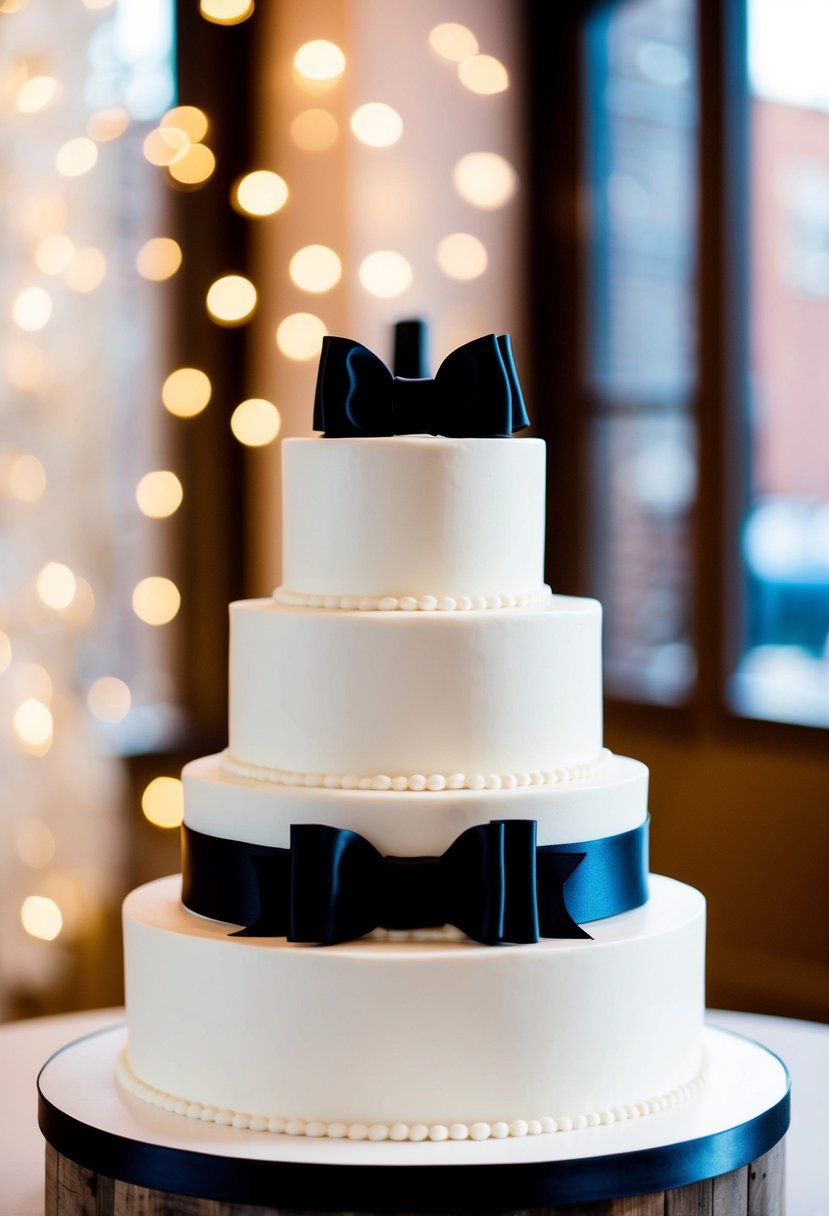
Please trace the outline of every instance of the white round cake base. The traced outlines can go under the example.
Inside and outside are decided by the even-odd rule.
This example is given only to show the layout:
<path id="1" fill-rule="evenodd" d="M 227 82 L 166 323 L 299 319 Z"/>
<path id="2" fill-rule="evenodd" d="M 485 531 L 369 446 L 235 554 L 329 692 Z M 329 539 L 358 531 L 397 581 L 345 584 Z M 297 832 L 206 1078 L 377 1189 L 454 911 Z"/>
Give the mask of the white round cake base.
<path id="1" fill-rule="evenodd" d="M 489 1211 L 604 1200 L 683 1186 L 741 1168 L 767 1152 L 785 1135 L 789 1120 L 789 1076 L 782 1062 L 759 1043 L 709 1026 L 704 1030 L 705 1084 L 698 1096 L 663 1112 L 608 1126 L 499 1140 L 403 1143 L 316 1139 L 234 1129 L 164 1112 L 124 1093 L 115 1082 L 115 1062 L 127 1039 L 127 1025 L 120 1025 L 68 1044 L 45 1063 L 38 1080 L 40 1128 L 57 1153 L 101 1174 L 148 1188 L 239 1203 L 257 1203 L 306 1210 L 393 1210 L 403 1194 L 407 1211 L 474 1209 L 478 1190 L 481 1205 Z"/>

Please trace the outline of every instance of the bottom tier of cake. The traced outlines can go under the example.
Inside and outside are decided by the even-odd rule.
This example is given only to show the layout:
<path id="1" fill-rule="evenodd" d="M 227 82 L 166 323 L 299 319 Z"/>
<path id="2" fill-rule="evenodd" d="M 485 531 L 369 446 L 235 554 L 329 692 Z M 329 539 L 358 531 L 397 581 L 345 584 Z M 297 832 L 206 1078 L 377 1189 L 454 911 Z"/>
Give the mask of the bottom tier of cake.
<path id="1" fill-rule="evenodd" d="M 704 995 L 704 899 L 696 890 L 666 878 L 651 876 L 651 899 L 640 909 L 588 925 L 593 940 L 546 940 L 534 945 L 491 948 L 460 939 L 394 941 L 375 937 L 325 949 L 287 943 L 284 938 L 232 938 L 229 926 L 198 917 L 181 906 L 179 877 L 158 880 L 131 893 L 124 905 L 129 1048 L 120 1077 L 129 1090 L 170 1110 L 247 1127 L 321 1135 L 367 1134 L 405 1138 L 501 1134 L 585 1126 L 660 1109 L 690 1095 L 699 1083 Z"/>

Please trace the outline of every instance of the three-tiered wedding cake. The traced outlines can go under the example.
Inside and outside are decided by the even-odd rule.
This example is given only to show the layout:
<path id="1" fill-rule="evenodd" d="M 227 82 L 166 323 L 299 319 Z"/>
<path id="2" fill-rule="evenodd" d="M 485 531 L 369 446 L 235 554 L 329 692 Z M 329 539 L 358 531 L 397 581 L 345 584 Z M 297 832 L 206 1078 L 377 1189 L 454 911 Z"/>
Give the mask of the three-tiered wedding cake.
<path id="1" fill-rule="evenodd" d="M 397 380 L 357 344 L 329 338 L 323 353 L 315 422 L 325 437 L 283 441 L 284 583 L 270 598 L 231 605 L 229 748 L 185 767 L 184 880 L 165 878 L 132 892 L 124 906 L 129 1044 L 118 1074 L 128 1091 L 178 1114 L 255 1130 L 358 1139 L 479 1139 L 589 1127 L 657 1112 L 695 1093 L 702 1071 L 704 900 L 690 887 L 647 873 L 647 769 L 602 748 L 600 607 L 595 601 L 553 595 L 543 582 L 545 451 L 540 439 L 511 437 L 526 421 L 507 341 L 491 336 L 454 352 L 433 381 Z"/>

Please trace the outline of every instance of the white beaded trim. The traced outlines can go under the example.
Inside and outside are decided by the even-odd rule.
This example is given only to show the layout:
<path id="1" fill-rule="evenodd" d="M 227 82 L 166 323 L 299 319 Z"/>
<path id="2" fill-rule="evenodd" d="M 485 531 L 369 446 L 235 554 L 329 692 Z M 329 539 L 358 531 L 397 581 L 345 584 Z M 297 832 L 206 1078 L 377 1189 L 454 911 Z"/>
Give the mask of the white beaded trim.
<path id="1" fill-rule="evenodd" d="M 582 765 L 564 766 L 552 770 L 503 774 L 469 775 L 461 773 L 449 774 L 378 775 L 307 773 L 290 771 L 244 763 L 225 750 L 222 756 L 221 766 L 224 771 L 243 778 L 291 787 L 320 788 L 369 791 L 395 791 L 494 790 L 553 785 L 595 778 L 613 755 L 604 747 L 595 760 Z"/>
<path id="2" fill-rule="evenodd" d="M 634 1119 L 666 1110 L 694 1097 L 703 1088 L 702 1072 L 688 1083 L 658 1097 L 574 1116 L 543 1117 L 523 1120 L 425 1125 L 398 1122 L 391 1125 L 318 1121 L 278 1116 L 252 1115 L 190 1101 L 166 1093 L 141 1082 L 130 1069 L 125 1048 L 116 1062 L 116 1078 L 125 1091 L 152 1106 L 196 1120 L 241 1129 L 315 1138 L 385 1141 L 411 1141 L 484 1140 L 573 1131 Z"/>
<path id="3" fill-rule="evenodd" d="M 287 606 L 350 611 L 416 611 L 433 612 L 476 611 L 511 608 L 526 608 L 545 603 L 552 598 L 552 589 L 545 584 L 540 590 L 512 595 L 462 596 L 409 595 L 391 596 L 320 595 L 294 591 L 281 586 L 274 589 L 273 598 L 277 603 Z"/>

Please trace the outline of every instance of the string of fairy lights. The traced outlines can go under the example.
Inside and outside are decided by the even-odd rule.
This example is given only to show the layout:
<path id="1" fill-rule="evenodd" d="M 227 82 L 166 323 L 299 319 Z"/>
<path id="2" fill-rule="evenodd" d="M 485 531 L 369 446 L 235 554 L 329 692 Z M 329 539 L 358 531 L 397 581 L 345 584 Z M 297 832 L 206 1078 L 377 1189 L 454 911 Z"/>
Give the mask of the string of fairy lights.
<path id="1" fill-rule="evenodd" d="M 33 572 L 30 585 L 0 586 L 0 705 L 9 708 L 11 746 L 28 762 L 20 774 L 14 811 L 5 817 L 13 838 L 12 855 L 25 876 L 16 883 L 19 928 L 32 939 L 69 941 L 89 923 L 89 910 L 107 889 L 107 881 L 90 880 L 93 866 L 117 855 L 118 831 L 102 851 L 100 823 L 91 848 L 89 833 L 68 831 L 68 818 L 57 822 L 42 801 L 26 811 L 26 792 L 38 784 L 33 764 L 92 737 L 77 720 L 113 726 L 136 714 L 140 698 L 123 674 L 100 673 L 79 691 L 72 650 L 93 645 L 99 605 L 113 609 L 106 592 L 61 553 Z M 314 241 L 294 250 L 287 271 L 292 286 L 309 297 L 309 308 L 272 318 L 262 317 L 257 286 L 247 275 L 228 273 L 211 282 L 203 303 L 206 322 L 224 327 L 272 325 L 277 353 L 287 361 L 315 361 L 326 329 L 324 310 L 314 306 L 352 277 L 367 294 L 386 301 L 406 293 L 418 268 L 394 248 L 373 249 L 352 268 L 335 248 Z M 20 394 L 42 390 L 47 360 L 36 337 L 66 320 L 63 296 L 106 300 L 119 254 L 102 241 L 78 240 L 56 191 L 43 190 L 42 216 L 32 240 L 32 280 L 13 287 L 9 312 L 19 337 L 3 370 Z M 289 140 L 306 154 L 324 155 L 346 137 L 381 153 L 405 140 L 406 117 L 380 98 L 355 107 L 345 133 L 324 97 L 341 86 L 347 65 L 346 52 L 333 41 L 318 37 L 297 47 L 292 58 L 298 109 L 287 121 Z M 134 147 L 178 189 L 199 190 L 217 170 L 208 113 L 182 103 L 167 109 Z M 109 104 L 89 111 L 83 134 L 73 134 L 58 145 L 47 173 L 62 181 L 94 180 L 108 147 L 136 132 L 126 108 Z M 505 93 L 510 83 L 507 67 L 493 55 L 481 52 L 475 32 L 456 22 L 437 24 L 429 33 L 429 49 L 471 94 Z M 473 214 L 506 206 L 517 192 L 518 173 L 505 157 L 491 150 L 459 156 L 451 172 L 452 187 Z M 272 166 L 255 167 L 234 183 L 227 204 L 251 222 L 269 221 L 288 206 L 302 205 L 302 180 L 287 180 Z M 0 455 L 3 496 L 17 511 L 35 508 L 50 493 L 49 463 L 33 444 L 19 442 Z M 146 467 L 131 486 L 123 515 L 163 521 L 176 515 L 188 488 L 171 468 Z M 15 62 L 15 76 L 6 90 L 18 115 L 48 114 L 58 98 L 66 99 L 71 83 L 42 70 L 35 56 Z M 487 273 L 490 253 L 472 221 L 468 231 L 446 232 L 431 253 L 442 274 L 458 282 L 473 282 Z M 180 611 L 181 593 L 173 578 L 152 571 L 132 585 L 129 611 L 143 624 L 163 632 Z M 202 367 L 183 366 L 170 369 L 157 389 L 163 411 L 190 420 L 209 407 L 214 387 Z M 260 397 L 239 402 L 230 412 L 230 427 L 237 442 L 256 449 L 275 442 L 283 423 L 276 403 Z M 182 248 L 172 237 L 143 234 L 130 268 L 144 283 L 167 283 L 182 267 Z M 178 827 L 183 813 L 181 782 L 159 775 L 142 792 L 143 815 L 160 829 Z M 52 641 L 36 659 L 18 652 L 12 596 L 20 603 L 16 620 L 35 601 Z M 215 24 L 233 25 L 254 17 L 253 0 L 200 0 L 200 16 Z M 97 803 L 113 804 L 119 790 L 118 766 L 95 745 L 89 749 L 100 769 L 92 788 Z M 16 14 L 29 0 L 0 0 L 0 15 Z M 109 8 L 115 0 L 82 0 L 90 13 Z M 74 892 L 49 879 L 52 875 L 74 874 Z M 74 728 L 64 740 L 68 706 L 74 701 Z M 89 196 L 77 195 L 72 206 L 89 205 Z M 72 913 L 79 904 L 86 906 L 86 918 Z"/>

